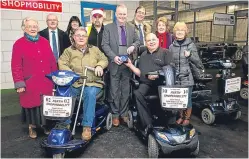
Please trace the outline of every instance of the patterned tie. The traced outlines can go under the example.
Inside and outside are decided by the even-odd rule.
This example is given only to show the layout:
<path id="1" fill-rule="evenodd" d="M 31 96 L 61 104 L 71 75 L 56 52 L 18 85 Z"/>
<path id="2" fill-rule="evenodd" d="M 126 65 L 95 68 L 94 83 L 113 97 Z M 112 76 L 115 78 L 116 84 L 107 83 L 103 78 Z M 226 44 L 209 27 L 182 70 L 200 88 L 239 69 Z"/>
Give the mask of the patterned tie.
<path id="1" fill-rule="evenodd" d="M 58 53 L 57 44 L 56 40 L 55 31 L 51 31 L 52 33 L 52 38 L 53 52 L 56 59 L 57 62 L 58 60 Z"/>
<path id="2" fill-rule="evenodd" d="M 143 34 L 141 27 L 141 24 L 138 25 L 140 35 L 140 39 L 141 45 L 144 45 Z"/>
<path id="3" fill-rule="evenodd" d="M 126 36 L 124 28 L 124 26 L 120 26 L 121 28 L 121 41 L 123 46 L 126 46 L 127 45 Z"/>

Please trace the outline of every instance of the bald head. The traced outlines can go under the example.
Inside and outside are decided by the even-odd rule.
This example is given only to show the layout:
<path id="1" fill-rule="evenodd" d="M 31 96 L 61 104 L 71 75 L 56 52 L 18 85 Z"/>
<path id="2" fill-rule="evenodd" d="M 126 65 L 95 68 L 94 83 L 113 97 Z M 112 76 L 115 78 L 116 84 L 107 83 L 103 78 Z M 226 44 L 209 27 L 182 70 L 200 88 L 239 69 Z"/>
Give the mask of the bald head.
<path id="1" fill-rule="evenodd" d="M 148 49 L 151 53 L 155 51 L 159 46 L 159 41 L 157 37 L 154 33 L 149 33 L 148 35 L 147 33 L 146 40 L 146 45 Z"/>

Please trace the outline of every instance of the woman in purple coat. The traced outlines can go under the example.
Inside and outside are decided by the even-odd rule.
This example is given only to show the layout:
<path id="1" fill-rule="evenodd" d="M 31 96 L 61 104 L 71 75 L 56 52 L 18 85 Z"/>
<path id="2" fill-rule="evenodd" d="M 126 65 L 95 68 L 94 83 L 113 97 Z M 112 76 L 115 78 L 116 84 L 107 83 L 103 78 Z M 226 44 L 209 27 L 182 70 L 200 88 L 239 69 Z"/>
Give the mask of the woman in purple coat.
<path id="1" fill-rule="evenodd" d="M 57 65 L 52 51 L 49 42 L 38 34 L 38 22 L 34 18 L 28 17 L 22 21 L 22 28 L 24 32 L 24 36 L 19 39 L 14 43 L 12 53 L 11 67 L 14 84 L 15 88 L 19 94 L 20 100 L 20 104 L 24 111 L 26 119 L 29 125 L 29 136 L 36 139 L 37 135 L 35 128 L 39 126 L 46 125 L 45 120 L 42 114 L 42 95 L 52 95 L 53 83 L 48 79 L 44 76 L 50 73 L 57 70 Z"/>

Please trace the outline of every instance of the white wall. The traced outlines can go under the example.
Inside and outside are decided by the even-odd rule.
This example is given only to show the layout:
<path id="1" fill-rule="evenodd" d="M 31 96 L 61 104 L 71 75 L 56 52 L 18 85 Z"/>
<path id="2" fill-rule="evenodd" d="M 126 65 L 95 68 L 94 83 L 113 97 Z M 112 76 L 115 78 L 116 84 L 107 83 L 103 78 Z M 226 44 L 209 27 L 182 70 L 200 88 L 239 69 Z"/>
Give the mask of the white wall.
<path id="1" fill-rule="evenodd" d="M 21 22 L 25 17 L 30 16 L 34 17 L 38 20 L 39 24 L 40 30 L 46 28 L 46 24 L 45 20 L 48 13 L 43 12 L 27 11 L 2 10 L 0 15 L 1 19 L 1 39 L 0 37 L 1 45 L 1 57 L 0 55 L 1 61 L 1 89 L 6 89 L 15 87 L 14 86 L 11 71 L 10 64 L 12 52 L 12 46 L 16 40 L 23 36 L 23 32 L 21 29 Z M 71 16 L 76 16 L 80 17 L 80 1 L 74 0 L 76 1 L 63 1 L 63 13 L 58 13 L 59 24 L 59 28 L 65 31 Z M 122 3 L 126 5 L 128 9 L 128 19 L 129 21 L 133 19 L 134 13 L 137 6 L 139 5 L 139 1 L 122 1 L 118 0 L 112 1 L 104 1 L 92 0 L 91 2 L 105 3 L 110 4 L 120 4 Z"/>

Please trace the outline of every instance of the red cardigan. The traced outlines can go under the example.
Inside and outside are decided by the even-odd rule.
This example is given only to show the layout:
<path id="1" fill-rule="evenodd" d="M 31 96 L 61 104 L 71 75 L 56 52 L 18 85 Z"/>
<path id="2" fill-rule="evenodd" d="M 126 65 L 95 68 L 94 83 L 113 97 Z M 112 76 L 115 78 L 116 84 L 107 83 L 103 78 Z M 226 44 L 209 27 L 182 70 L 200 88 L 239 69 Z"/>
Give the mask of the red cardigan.
<path id="1" fill-rule="evenodd" d="M 49 43 L 50 42 L 41 36 L 37 42 L 32 42 L 28 40 L 24 37 L 22 37 L 15 42 L 13 46 L 12 54 L 11 67 L 13 79 L 16 88 L 25 87 L 25 91 L 19 94 L 21 106 L 25 108 L 30 108 L 40 106 L 42 103 L 42 95 L 52 95 L 53 83 L 49 79 L 45 77 L 45 75 L 57 70 L 57 66 L 56 61 Z"/>

